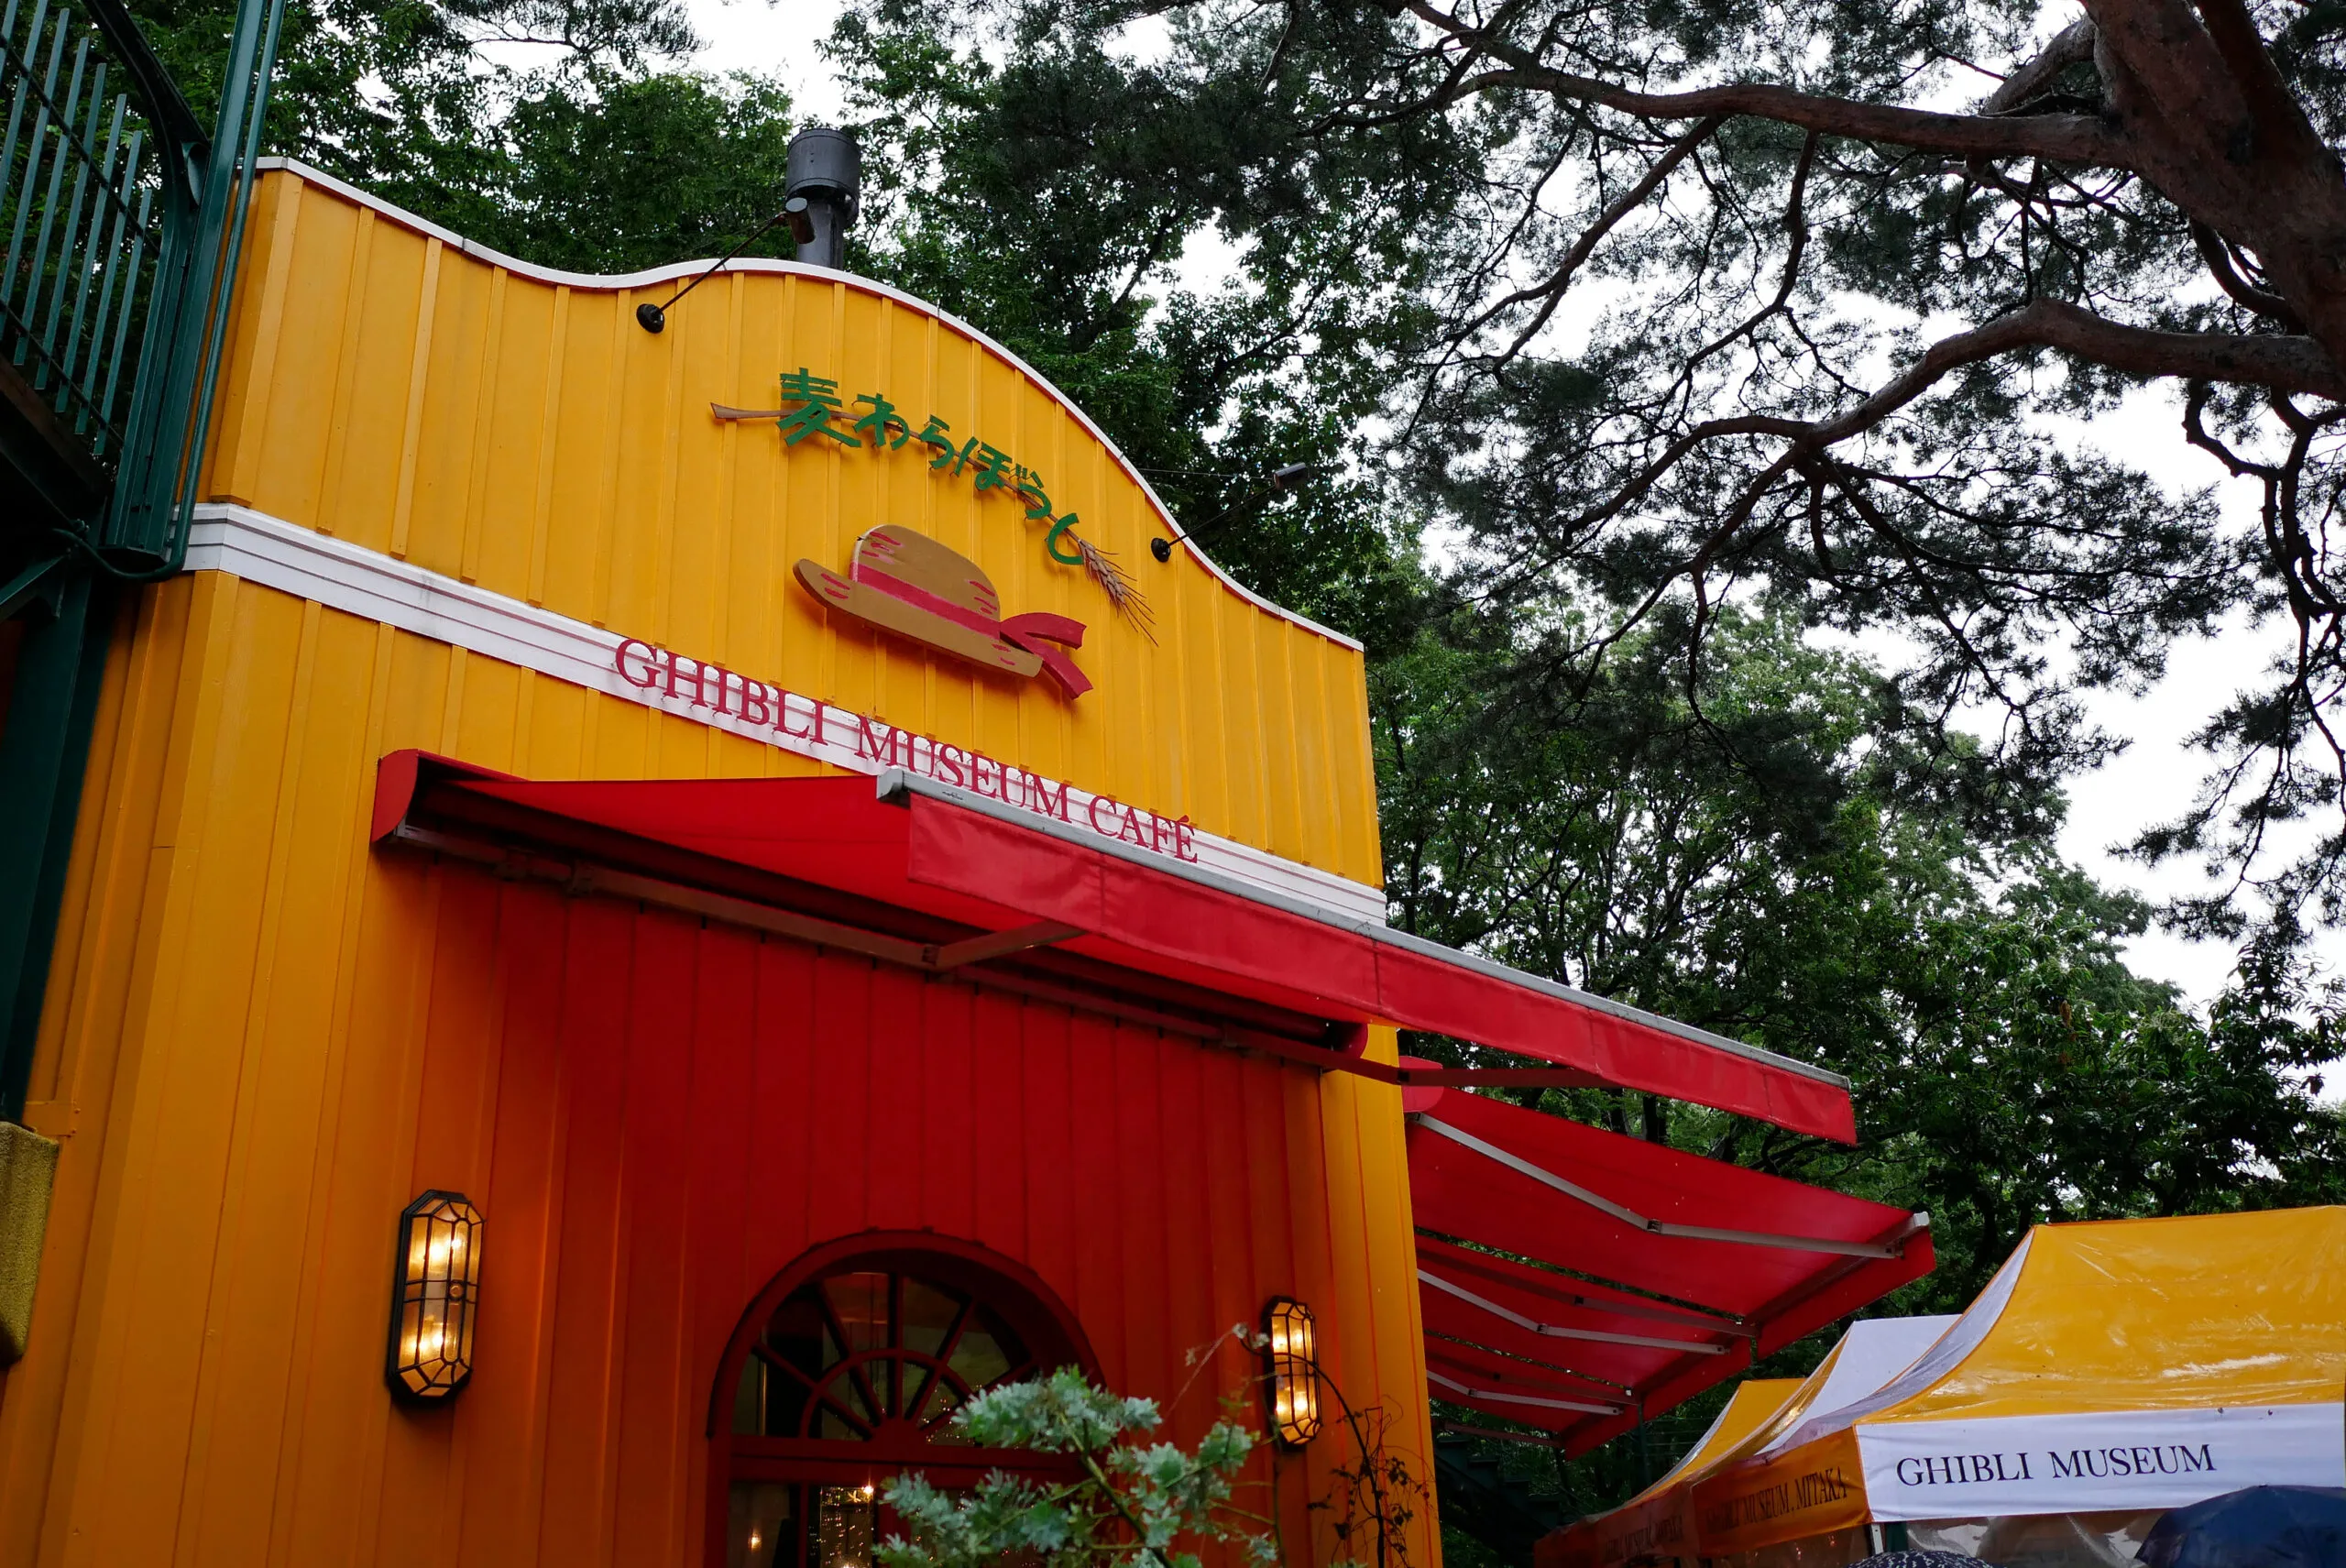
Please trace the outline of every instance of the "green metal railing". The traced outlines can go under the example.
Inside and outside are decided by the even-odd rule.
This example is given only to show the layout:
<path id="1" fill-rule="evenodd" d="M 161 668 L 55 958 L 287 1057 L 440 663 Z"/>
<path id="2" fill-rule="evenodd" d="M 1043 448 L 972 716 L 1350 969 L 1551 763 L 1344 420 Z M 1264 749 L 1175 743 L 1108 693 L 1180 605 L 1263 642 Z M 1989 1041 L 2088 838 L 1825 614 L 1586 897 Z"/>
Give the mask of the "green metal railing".
<path id="1" fill-rule="evenodd" d="M 285 0 L 240 0 L 214 130 L 207 136 L 119 0 L 0 0 L 0 359 L 103 479 L 100 494 L 63 525 L 11 539 L 10 549 L 29 554 L 0 587 L 0 617 L 25 620 L 0 746 L 0 1118 L 21 1119 L 107 645 L 123 585 L 159 581 L 183 569 Z"/>
<path id="2" fill-rule="evenodd" d="M 118 461 L 130 398 L 124 362 L 151 302 L 151 259 L 160 252 L 159 140 L 145 113 L 137 111 L 95 29 L 61 4 L 9 0 L 0 14 L 0 61 L 12 88 L 5 133 L 0 135 L 0 231 L 6 233 L 5 269 L 0 269 L 0 350 L 100 462 Z"/>
<path id="3" fill-rule="evenodd" d="M 227 287 L 239 255 L 283 0 L 246 0 L 233 33 L 216 133 L 207 137 L 119 0 L 0 0 L 0 86 L 6 102 L 0 152 L 0 353 L 113 482 L 110 505 L 76 532 L 100 569 L 137 577 L 178 570 L 226 320 Z"/>
<path id="4" fill-rule="evenodd" d="M 145 346 L 125 430 L 124 455 L 99 540 L 105 566 L 116 576 L 149 581 L 179 571 L 184 554 L 257 168 L 285 0 L 242 0 L 230 48 L 214 132 L 206 142 L 174 137 L 175 170 L 164 184 L 168 197 Z M 113 42 L 138 38 L 121 0 L 82 0 Z"/>

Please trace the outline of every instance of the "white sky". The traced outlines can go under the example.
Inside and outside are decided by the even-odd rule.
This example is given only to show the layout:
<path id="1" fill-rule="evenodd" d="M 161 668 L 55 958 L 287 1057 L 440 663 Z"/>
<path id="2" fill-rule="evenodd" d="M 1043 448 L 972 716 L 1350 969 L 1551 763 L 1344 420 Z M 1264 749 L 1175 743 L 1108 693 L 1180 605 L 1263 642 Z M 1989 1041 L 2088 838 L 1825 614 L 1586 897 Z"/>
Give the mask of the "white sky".
<path id="1" fill-rule="evenodd" d="M 720 73 L 743 69 L 779 77 L 791 93 L 800 117 L 827 121 L 841 113 L 842 100 L 838 82 L 814 45 L 828 36 L 842 7 L 839 0 L 686 0 L 693 24 L 704 39 L 704 49 L 694 63 L 699 70 Z"/>
<path id="2" fill-rule="evenodd" d="M 2143 698 L 2098 698 L 2090 710 L 2104 729 L 2132 739 L 2131 748 L 2117 762 L 2071 784 L 2072 809 L 2061 849 L 2107 884 L 2129 886 L 2154 896 L 2193 891 L 2203 884 L 2196 868 L 2175 864 L 2154 872 L 2108 854 L 2110 846 L 2187 805 L 2204 771 L 2203 759 L 2183 744 L 2189 732 L 2256 674 L 2277 642 L 2280 629 L 2235 627 L 2218 639 L 2176 650 L 2162 685 Z M 844 112 L 839 86 L 814 44 L 828 35 L 841 7 L 839 0 L 689 0 L 690 15 L 707 44 L 695 64 L 714 73 L 744 69 L 778 76 L 790 90 L 803 118 L 835 119 Z M 2209 484 L 2223 477 L 2212 457 L 2184 445 L 2176 418 L 2148 393 L 2118 414 L 2098 422 L 2081 434 L 2115 455 L 2137 464 L 2175 489 Z M 2174 981 L 2195 1002 L 2205 1003 L 2220 989 L 2231 968 L 2231 951 L 2223 944 L 2194 943 L 2153 931 L 2129 947 L 2128 959 L 2140 973 Z M 1217 241 L 1209 235 L 1184 259 L 1188 282 L 1211 285 L 1229 266 Z M 2324 940 L 2321 949 L 2333 969 L 2346 964 L 2346 935 Z M 2226 506 L 2253 510 L 2253 493 L 2235 485 L 2225 487 Z"/>

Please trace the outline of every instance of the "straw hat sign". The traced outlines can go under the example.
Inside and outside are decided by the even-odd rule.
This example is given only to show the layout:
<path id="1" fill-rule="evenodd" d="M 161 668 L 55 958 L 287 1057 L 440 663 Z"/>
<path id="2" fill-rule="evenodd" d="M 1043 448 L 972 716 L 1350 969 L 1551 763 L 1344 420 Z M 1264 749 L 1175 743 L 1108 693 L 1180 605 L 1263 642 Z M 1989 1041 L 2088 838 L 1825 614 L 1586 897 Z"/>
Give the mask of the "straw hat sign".
<path id="1" fill-rule="evenodd" d="M 991 669 L 1026 678 L 1047 671 L 1069 698 L 1089 691 L 1092 684 L 1066 652 L 1082 645 L 1084 624 L 1053 612 L 1029 612 L 1002 620 L 999 593 L 980 566 L 937 542 L 898 524 L 873 527 L 858 540 L 846 577 L 806 558 L 796 563 L 796 576 L 807 591 L 830 607 L 891 632 Z"/>

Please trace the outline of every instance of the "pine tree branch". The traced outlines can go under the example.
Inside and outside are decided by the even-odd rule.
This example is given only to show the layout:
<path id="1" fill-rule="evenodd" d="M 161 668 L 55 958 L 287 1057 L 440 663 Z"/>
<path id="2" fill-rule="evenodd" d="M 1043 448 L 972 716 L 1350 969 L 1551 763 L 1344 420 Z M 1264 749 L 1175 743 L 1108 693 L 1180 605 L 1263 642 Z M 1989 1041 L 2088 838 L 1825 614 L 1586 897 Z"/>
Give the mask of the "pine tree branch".
<path id="1" fill-rule="evenodd" d="M 2055 36 L 2034 58 L 2012 72 L 1981 104 L 1979 112 L 1985 116 L 2013 114 L 2047 88 L 2070 66 L 2092 60 L 2096 32 L 2091 17 L 2081 17 Z"/>
<path id="2" fill-rule="evenodd" d="M 1445 90 L 1451 102 L 1494 90 L 1516 87 L 1612 109 L 1645 119 L 1691 119 L 1715 115 L 1748 115 L 1828 135 L 1957 157 L 2042 158 L 2066 164 L 2132 169 L 2126 139 L 2096 116 L 2075 115 L 2002 116 L 1950 114 L 1863 103 L 1768 83 L 1733 82 L 1672 93 L 1648 93 L 1542 65 L 1528 51 L 1425 0 L 1403 0 L 1409 12 L 1473 49 L 1505 62 L 1503 67 L 1464 76 Z"/>

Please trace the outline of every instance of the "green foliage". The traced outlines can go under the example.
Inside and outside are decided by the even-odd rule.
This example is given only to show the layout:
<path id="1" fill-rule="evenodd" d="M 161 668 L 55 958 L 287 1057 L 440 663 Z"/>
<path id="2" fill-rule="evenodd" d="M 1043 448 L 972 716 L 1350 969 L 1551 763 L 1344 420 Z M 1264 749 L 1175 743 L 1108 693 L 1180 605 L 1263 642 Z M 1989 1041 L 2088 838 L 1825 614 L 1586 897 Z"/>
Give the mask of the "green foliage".
<path id="1" fill-rule="evenodd" d="M 1932 1212 L 1940 1266 L 1893 1310 L 1950 1310 L 1967 1300 L 2031 1224 L 2047 1221 L 2205 1211 L 2346 1198 L 2346 1124 L 2314 1100 L 2306 1074 L 2333 1055 L 2340 995 L 2312 985 L 2303 956 L 2286 942 L 2253 950 L 2241 978 L 2204 1021 L 2123 965 L 2118 944 L 2144 928 L 2148 911 L 2059 861 L 2026 817 L 2016 833 L 1985 834 L 1965 781 L 1941 779 L 1898 746 L 1894 690 L 1862 661 L 1814 649 L 1781 618 L 1726 617 L 1693 697 L 1667 637 L 1637 637 L 1566 705 L 1544 683 L 1510 680 L 1522 651 L 1433 633 L 1372 677 L 1389 889 L 1399 924 L 1426 935 L 1847 1073 L 1856 1081 L 1861 1139 L 1851 1150 L 1714 1113 L 1614 1091 L 1523 1091 L 1550 1109 L 1715 1157 Z M 1429 1041 L 1424 1049 L 1465 1058 L 1466 1048 Z"/>
<path id="2" fill-rule="evenodd" d="M 676 0 L 290 0 L 269 113 L 269 150 L 290 153 L 472 239 L 539 264 L 590 271 L 623 271 L 718 254 L 759 228 L 778 208 L 792 104 L 776 81 L 744 71 L 719 78 L 674 68 L 699 45 Z M 210 121 L 234 0 L 136 0 L 132 11 L 205 122 Z M 775 228 L 751 254 L 791 255 L 787 230 Z"/>
<path id="3" fill-rule="evenodd" d="M 1374 420 L 1388 398 L 1390 365 L 1420 343 L 1430 319 L 1412 293 L 1427 276 L 1410 237 L 1379 206 L 1373 169 L 1305 147 L 1288 128 L 1294 104 L 1266 104 L 1251 90 L 1193 94 L 1185 82 L 1131 65 L 1099 29 L 993 25 L 988 8 L 869 0 L 847 12 L 827 49 L 847 82 L 866 152 L 867 218 L 854 264 L 984 327 L 1083 406 L 1137 466 L 1208 554 L 1266 596 L 1383 646 L 1402 638 L 1418 587 L 1412 519 L 1373 475 Z M 1193 240 L 1226 247 L 1236 276 L 1211 292 L 1182 286 L 1178 264 Z M 1285 497 L 1267 487 L 1270 472 L 1295 462 L 1325 465 L 1329 476 Z M 1126 562 L 1146 591 L 1157 564 Z"/>
<path id="4" fill-rule="evenodd" d="M 1044 1378 L 992 1388 L 971 1398 L 952 1418 L 956 1433 L 977 1446 L 1068 1456 L 1080 1465 L 1081 1479 L 1055 1486 L 996 1472 L 967 1493 L 944 1493 L 915 1475 L 886 1482 L 882 1495 L 910 1532 L 889 1540 L 874 1552 L 881 1568 L 975 1568 L 1027 1554 L 1053 1568 L 1087 1568 L 1095 1563 L 1132 1564 L 1134 1568 L 1199 1568 L 1197 1553 L 1180 1548 L 1183 1541 L 1239 1542 L 1256 1563 L 1277 1561 L 1269 1541 L 1239 1530 L 1229 1507 L 1233 1483 L 1255 1444 L 1245 1428 L 1218 1421 L 1190 1453 L 1168 1442 L 1139 1442 L 1161 1423 L 1153 1400 L 1116 1396 L 1089 1384 L 1078 1368 L 1065 1367 Z"/>
<path id="5" fill-rule="evenodd" d="M 777 82 L 745 72 L 720 79 L 673 71 L 611 82 L 591 99 L 550 87 L 516 103 L 500 129 L 505 164 L 476 199 L 481 209 L 467 236 L 541 264 L 589 272 L 617 273 L 720 254 L 773 216 L 784 181 L 792 103 Z M 786 228 L 776 227 L 749 254 L 788 255 L 793 247 Z"/>
<path id="6" fill-rule="evenodd" d="M 1852 1149 L 1654 1097 L 1602 1090 L 1514 1091 L 1513 1097 L 1587 1123 L 1932 1213 L 1938 1267 L 1870 1312 L 1953 1311 L 1968 1302 L 2033 1223 L 2346 1201 L 2346 1114 L 2318 1101 L 2320 1065 L 2336 1058 L 2346 996 L 2315 976 L 2293 932 L 2249 948 L 2239 976 L 2205 1018 L 2124 965 L 2119 944 L 2143 929 L 2149 912 L 2059 861 L 2042 837 L 2058 823 L 2057 799 L 2018 809 L 1959 765 L 1942 766 L 1902 739 L 1896 689 L 1861 659 L 1817 650 L 1786 616 L 1724 615 L 1690 694 L 1683 643 L 1661 630 L 1628 638 L 1595 677 L 1569 686 L 1538 678 L 1541 624 L 1459 614 L 1371 673 L 1389 894 L 1398 922 L 1423 934 L 1847 1073 L 1854 1080 L 1860 1138 Z M 1476 1454 L 1576 1512 L 1613 1506 L 1650 1480 L 1698 1436 L 1726 1395 L 1721 1390 L 1559 1471 L 1544 1454 L 1481 1443 Z M 1760 1365 L 1760 1376 L 1803 1374 L 1831 1339 L 1820 1334 Z M 1485 1052 L 1421 1038 L 1419 1053 L 1470 1064 Z M 1471 1510 L 1445 1509 L 1445 1526 L 1474 1527 Z"/>

